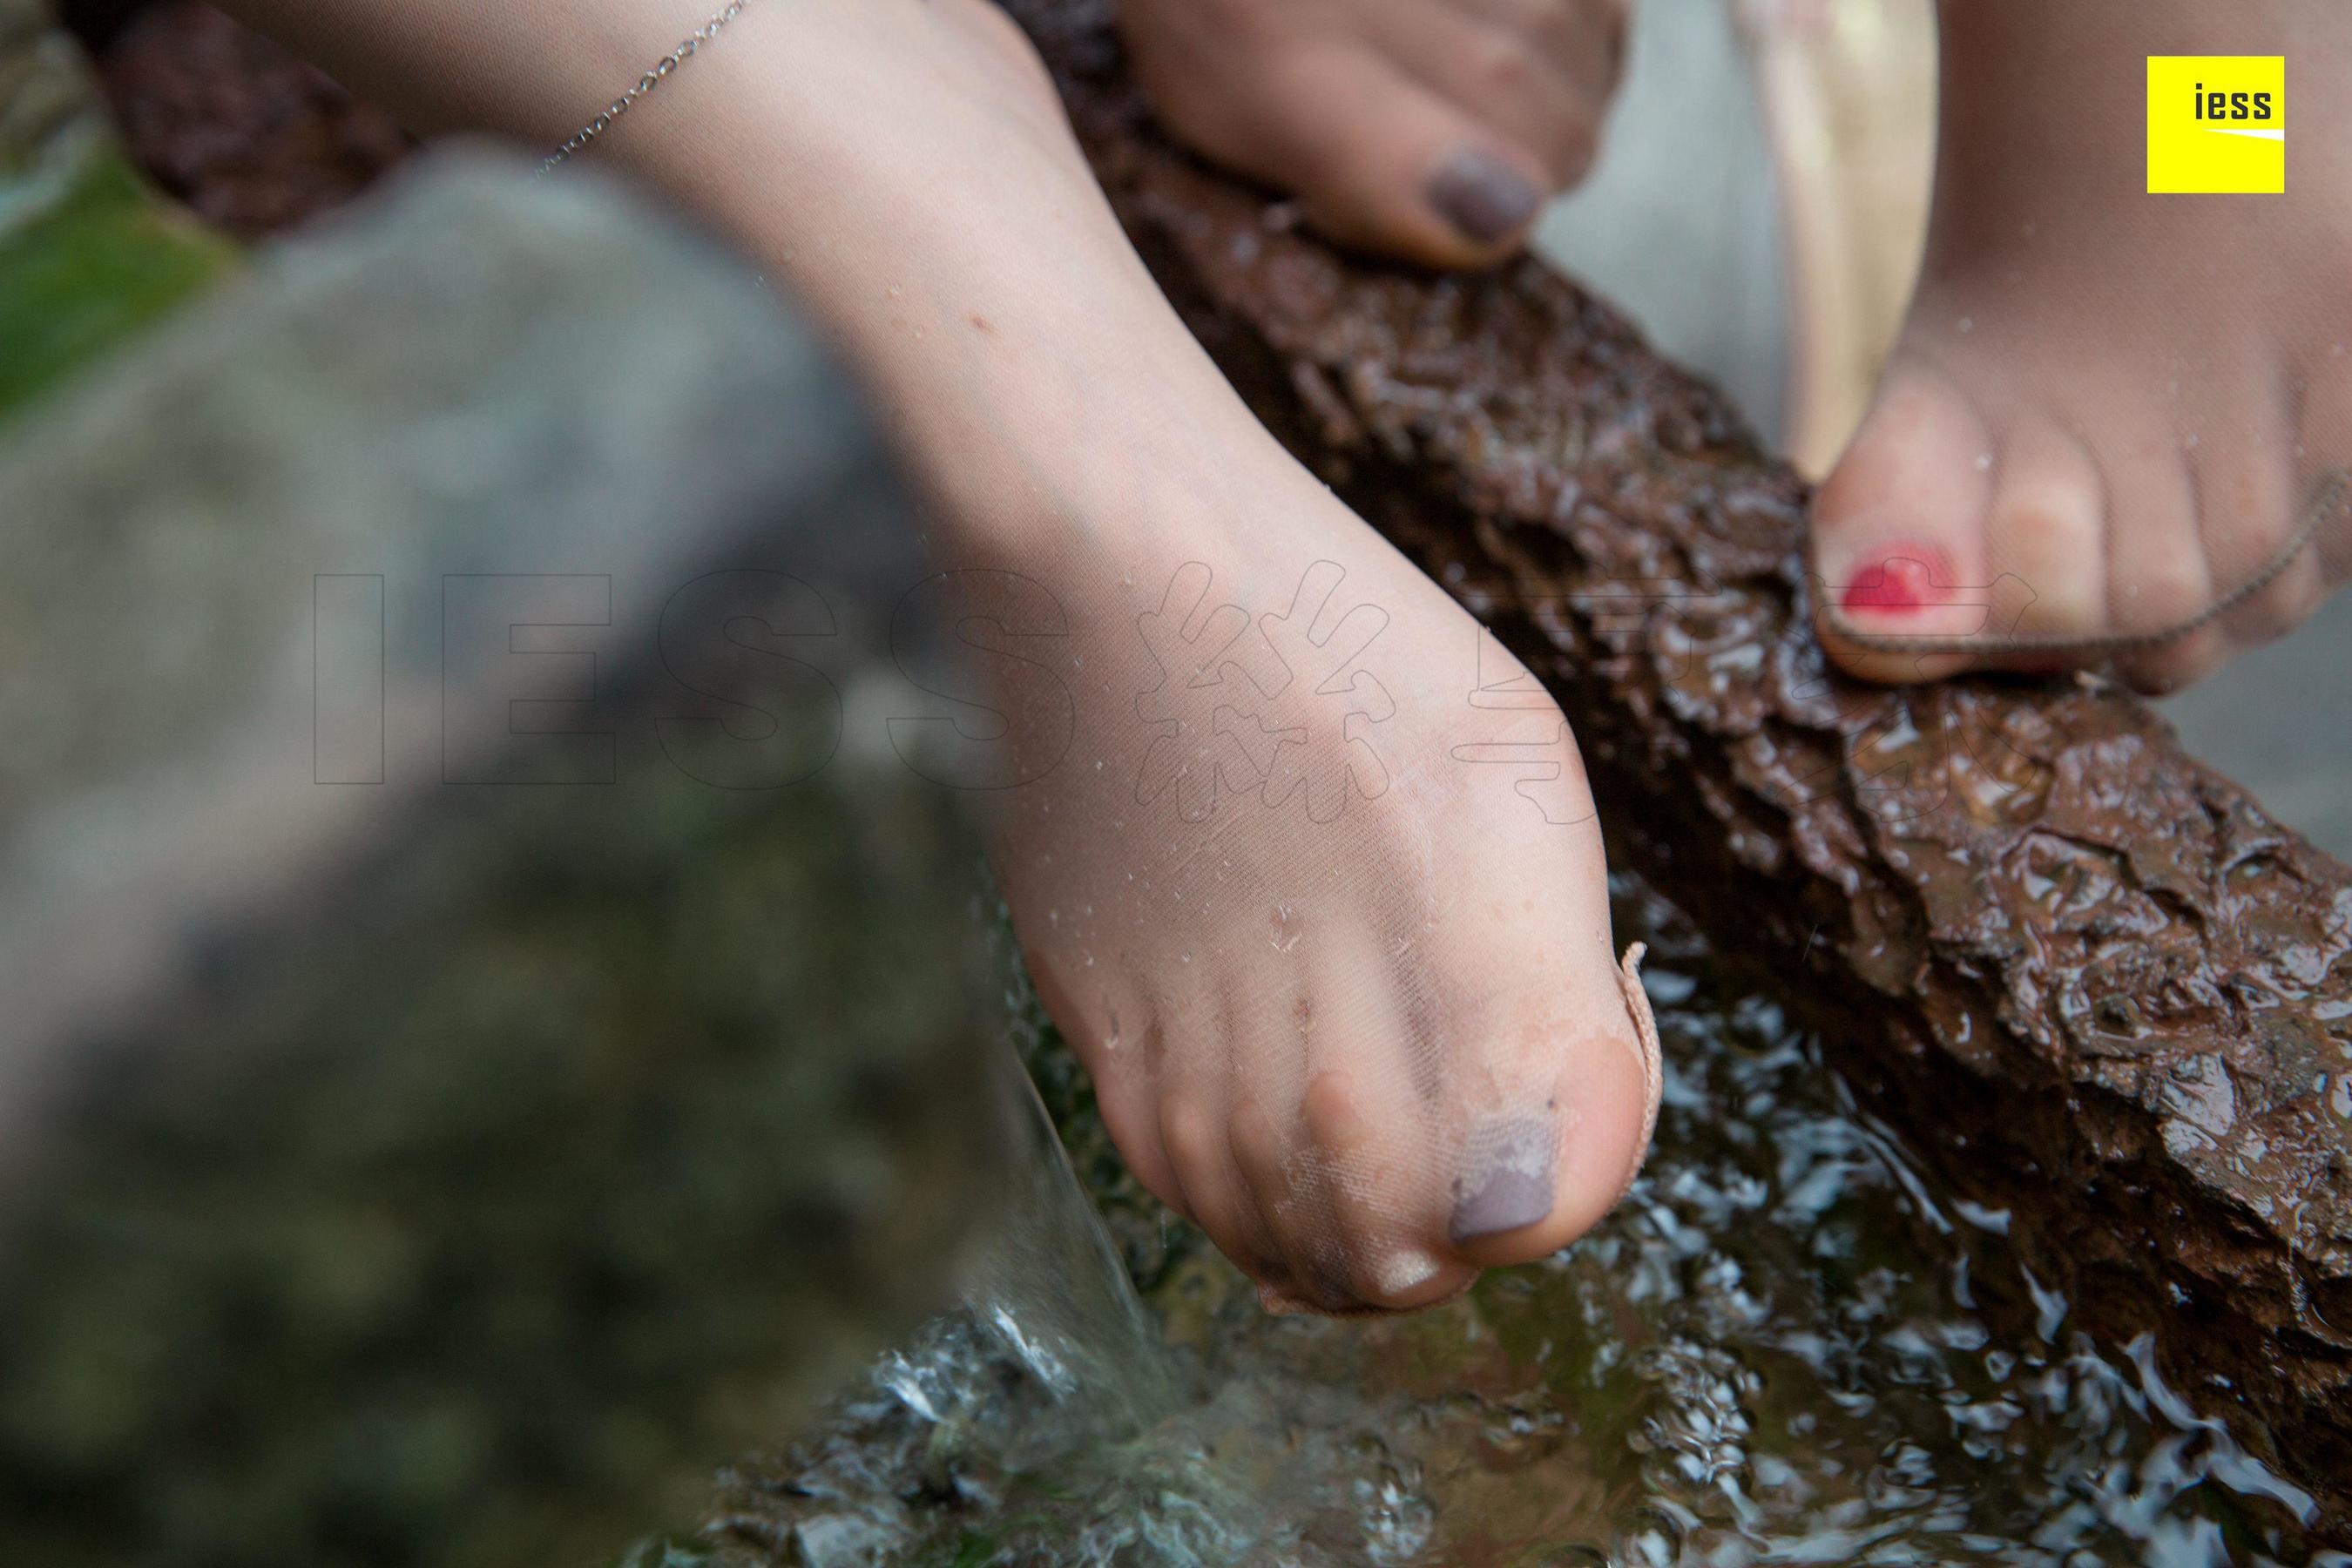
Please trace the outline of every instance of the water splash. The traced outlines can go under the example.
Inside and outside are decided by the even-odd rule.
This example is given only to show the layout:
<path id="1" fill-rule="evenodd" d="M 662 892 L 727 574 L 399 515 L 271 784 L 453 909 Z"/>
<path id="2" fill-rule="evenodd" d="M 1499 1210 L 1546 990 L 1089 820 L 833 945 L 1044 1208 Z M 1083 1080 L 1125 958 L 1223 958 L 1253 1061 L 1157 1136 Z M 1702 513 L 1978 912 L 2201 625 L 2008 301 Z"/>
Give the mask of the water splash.
<path id="1" fill-rule="evenodd" d="M 1618 931 L 1653 945 L 1649 982 L 1671 1068 L 1654 1152 L 1627 1202 L 1593 1235 L 1540 1265 L 1490 1276 L 1467 1301 L 1405 1320 L 1343 1323 L 1263 1317 L 1223 1260 L 1198 1249 L 1155 1282 L 1146 1313 L 1056 1149 L 991 1295 L 889 1359 L 818 1435 L 737 1475 L 707 1537 L 724 1563 L 963 1568 L 1003 1563 L 1061 1568 L 1337 1567 L 1650 1568 L 1794 1563 L 2352 1565 L 2307 1537 L 2312 1501 L 2160 1380 L 2147 1343 L 2105 1347 L 2068 1325 L 2065 1301 L 2027 1275 L 2009 1248 L 2007 1215 L 1946 1197 L 1769 1002 L 1724 992 L 1705 950 L 1668 909 L 1622 884 Z"/>
<path id="2" fill-rule="evenodd" d="M 979 1249 L 963 1310 L 1066 1413 L 1063 1435 L 1086 1441 L 1131 1437 L 1172 1415 L 1181 1402 L 1178 1374 L 1151 1317 L 1077 1177 L 1033 1083 L 1008 1057 L 1006 1094 L 1022 1151 L 994 1237 Z"/>

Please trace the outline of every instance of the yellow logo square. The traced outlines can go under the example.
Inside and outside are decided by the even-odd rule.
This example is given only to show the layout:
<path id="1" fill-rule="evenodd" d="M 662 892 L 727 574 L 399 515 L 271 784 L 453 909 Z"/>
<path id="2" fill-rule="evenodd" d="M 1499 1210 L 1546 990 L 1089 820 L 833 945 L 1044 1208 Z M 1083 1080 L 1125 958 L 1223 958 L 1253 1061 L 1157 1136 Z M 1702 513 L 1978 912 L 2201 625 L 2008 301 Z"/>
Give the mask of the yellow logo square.
<path id="1" fill-rule="evenodd" d="M 2147 58 L 2147 189 L 2150 193 L 2284 194 L 2285 185 L 2284 57 L 2240 56 L 2153 56 Z"/>

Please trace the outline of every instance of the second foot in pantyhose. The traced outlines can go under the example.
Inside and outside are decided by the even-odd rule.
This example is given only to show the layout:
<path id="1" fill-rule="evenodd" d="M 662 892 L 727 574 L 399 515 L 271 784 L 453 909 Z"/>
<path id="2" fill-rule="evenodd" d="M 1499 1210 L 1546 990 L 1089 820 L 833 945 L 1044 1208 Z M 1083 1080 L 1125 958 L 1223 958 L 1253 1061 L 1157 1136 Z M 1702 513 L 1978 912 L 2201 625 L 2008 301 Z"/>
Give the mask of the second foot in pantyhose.
<path id="1" fill-rule="evenodd" d="M 2174 689 L 2301 623 L 2351 572 L 2352 368 L 2352 33 L 2340 1 L 1973 0 L 1942 9 L 1942 121 L 1932 234 L 1907 321 L 1866 420 L 1819 494 L 1811 563 L 1821 633 L 1831 656 L 1853 672 L 1889 682 L 1936 679 L 1969 668 L 2105 668 L 2149 692 Z M 1518 241 L 1533 206 L 1498 201 L 1488 243 L 1445 226 L 1434 195 L 1443 146 L 1477 146 L 1547 189 L 1582 173 L 1622 43 L 1613 9 L 1562 1 L 1130 0 L 1128 28 L 1141 74 L 1174 126 L 1211 155 L 1290 189 L 1328 233 L 1431 264 L 1480 265 Z M 2284 140 L 2237 139 L 2243 157 L 2284 157 L 2284 195 L 2150 194 L 2146 162 L 2150 56 L 2283 56 L 2286 90 L 2273 107 Z"/>
<path id="2" fill-rule="evenodd" d="M 1815 503 L 1814 562 L 1829 652 L 1854 671 L 1890 681 L 1931 679 L 1966 668 L 2105 666 L 2152 693 L 2174 689 L 2302 622 L 2352 570 L 2352 510 L 2340 477 L 2352 458 L 2352 29 L 2333 0 L 2217 7 L 2196 0 L 1984 0 L 1944 9 L 1942 146 L 1928 254 L 1906 327 L 1872 410 Z M 2284 195 L 2150 194 L 2147 189 L 2147 56 L 2284 55 L 2293 94 L 2283 103 Z M 2277 158 L 2279 143 L 2239 138 L 2231 155 Z"/>

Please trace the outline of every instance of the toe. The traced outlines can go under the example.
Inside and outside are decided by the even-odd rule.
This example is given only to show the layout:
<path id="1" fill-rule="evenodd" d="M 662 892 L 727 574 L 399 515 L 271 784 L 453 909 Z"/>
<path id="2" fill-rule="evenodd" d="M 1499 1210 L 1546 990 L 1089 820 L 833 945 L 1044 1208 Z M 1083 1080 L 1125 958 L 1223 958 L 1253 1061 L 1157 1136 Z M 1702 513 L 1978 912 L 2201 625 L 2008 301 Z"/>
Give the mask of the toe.
<path id="1" fill-rule="evenodd" d="M 2284 419 L 2277 427 L 2228 431 L 2228 439 L 2203 439 L 2189 454 L 2198 506 L 2198 531 L 2209 565 L 2213 597 L 2234 601 L 2219 620 L 2229 652 L 2263 646 L 2297 626 L 2321 605 L 2328 590 L 2326 521 L 2313 533 L 2314 508 L 2326 509 L 2329 486 L 2299 458 Z"/>
<path id="2" fill-rule="evenodd" d="M 1981 552 L 1987 583 L 1997 586 L 1987 596 L 1987 637 L 2088 644 L 2109 631 L 2107 592 L 2108 501 L 2100 467 L 2085 446 L 2063 427 L 2039 414 L 2030 414 L 2003 431 Z M 2081 658 L 2061 650 L 2023 657 L 2034 665 L 2097 662 L 2100 656 L 2086 652 Z"/>
<path id="3" fill-rule="evenodd" d="M 1979 634 L 1986 618 L 1984 526 L 1992 494 L 1994 436 L 1971 405 L 1941 374 L 1916 364 L 1892 367 L 1868 416 L 1814 500 L 1811 544 L 1818 626 L 1825 649 L 1837 663 L 1865 679 L 1895 683 L 1939 679 L 1969 665 L 1963 656 L 1923 653 L 1904 647 L 1904 638 L 1937 642 Z"/>
<path id="4" fill-rule="evenodd" d="M 1589 123 L 1557 134 L 1551 158 L 1405 73 L 1366 41 L 1268 38 L 1264 48 L 1243 47 L 1228 36 L 1202 32 L 1202 22 L 1161 20 L 1173 7 L 1146 6 L 1129 28 L 1137 36 L 1139 72 L 1158 108 L 1181 135 L 1211 158 L 1297 195 L 1309 220 L 1339 242 L 1445 268 L 1490 264 L 1518 247 L 1556 184 L 1549 162 L 1580 168 L 1591 151 Z"/>
<path id="5" fill-rule="evenodd" d="M 1443 268 L 1478 267 L 1508 254 L 1521 243 L 1556 185 L 1538 153 L 1483 126 L 1461 109 L 1365 49 L 1336 48 L 1298 55 L 1276 73 L 1286 108 L 1265 124 L 1257 144 L 1265 175 L 1297 193 L 1308 217 L 1319 229 L 1342 243 Z"/>
<path id="6" fill-rule="evenodd" d="M 1254 1277 L 1296 1304 L 1321 1312 L 1346 1313 L 1366 1305 L 1350 1266 L 1355 1247 L 1333 1212 L 1331 1185 L 1299 1159 L 1306 1148 L 1294 1116 L 1286 1118 L 1255 1094 L 1247 1094 L 1235 1105 L 1228 1127 L 1231 1152 L 1255 1211 L 1264 1216 L 1278 1256 L 1270 1270 L 1252 1270 Z"/>
<path id="7" fill-rule="evenodd" d="M 1178 1188 L 1179 1207 L 1235 1266 L 1259 1283 L 1286 1288 L 1293 1280 L 1280 1242 L 1256 1202 L 1248 1178 L 1236 1159 L 1228 1113 L 1195 1094 L 1173 1092 L 1161 1100 L 1158 1126 Z"/>
<path id="8" fill-rule="evenodd" d="M 1494 1061 L 1464 1088 L 1463 1118 L 1455 1142 L 1446 1242 L 1454 1258 L 1480 1267 L 1506 1266 L 1541 1258 L 1567 1245 L 1597 1225 L 1622 1194 L 1644 1152 L 1651 1116 L 1651 1093 L 1642 1039 L 1610 967 L 1602 989 L 1579 985 L 1525 991 L 1496 1011 Z"/>
<path id="9" fill-rule="evenodd" d="M 1328 943 L 1317 958 L 1318 994 L 1331 1004 L 1310 1045 L 1312 1070 L 1301 1100 L 1298 1145 L 1278 1173 L 1267 1159 L 1263 1181 L 1293 1205 L 1290 1254 L 1367 1301 L 1391 1308 L 1424 1304 L 1456 1293 L 1483 1268 L 1525 1262 L 1552 1253 L 1594 1226 L 1622 1195 L 1646 1142 L 1650 1093 L 1642 1038 L 1608 951 L 1605 912 L 1592 919 L 1592 966 L 1567 961 L 1589 946 L 1564 909 L 1545 946 L 1530 948 L 1523 931 L 1475 921 L 1436 927 L 1430 970 L 1400 963 L 1382 943 Z M 1467 876 L 1485 870 L 1473 857 L 1460 863 Z"/>
<path id="10" fill-rule="evenodd" d="M 2313 552 L 2322 589 L 2331 591 L 2352 581 L 2352 357 L 2337 343 L 2327 351 L 2331 374 L 2315 379 L 2302 392 L 2293 449 L 2297 483 L 2296 502 L 2299 508 L 2317 510 Z"/>
<path id="11" fill-rule="evenodd" d="M 1475 1278 L 1476 1270 L 1443 1257 L 1431 1246 L 1425 1204 L 1419 1202 L 1422 1141 L 1412 1134 L 1424 1124 L 1413 1108 L 1394 1103 L 1398 1095 L 1360 1088 L 1354 1074 L 1337 1070 L 1319 1073 L 1307 1084 L 1301 1119 L 1308 1149 L 1327 1187 L 1333 1263 L 1358 1299 L 1384 1309 L 1407 1310 L 1454 1296 Z"/>
<path id="12" fill-rule="evenodd" d="M 1088 1075 L 1106 1129 L 1135 1178 L 1158 1199 L 1192 1218 L 1161 1131 L 1163 1118 L 1150 1073 L 1139 1069 L 1143 1040 L 1156 1037 L 1159 1027 L 1152 1010 L 1130 991 L 1070 984 L 1055 952 L 1024 942 L 1024 960 L 1041 1005 Z"/>
<path id="13" fill-rule="evenodd" d="M 2177 690 L 2216 668 L 2228 652 L 2228 639 L 2220 626 L 2195 625 L 2215 603 L 2216 581 L 2200 532 L 2199 484 L 2177 441 L 2161 432 L 2105 437 L 2101 441 L 2112 496 L 2113 523 L 2108 546 L 2110 581 L 2109 611 L 2116 636 L 2133 637 L 2163 637 L 2162 642 L 2126 649 L 2116 659 L 2116 674 L 2136 689 L 2153 696 Z"/>
<path id="14" fill-rule="evenodd" d="M 1385 945 L 1362 927 L 1339 927 L 1312 950 L 1309 1015 L 1305 1033 L 1308 1075 L 1300 1103 L 1301 1148 L 1292 1162 L 1291 1175 L 1320 1189 L 1309 1216 L 1319 1230 L 1298 1239 L 1301 1247 L 1319 1250 L 1361 1300 L 1392 1309 L 1439 1300 L 1466 1285 L 1477 1271 L 1443 1254 L 1446 1192 L 1435 1136 L 1435 1106 L 1445 1089 L 1442 1075 L 1428 1070 L 1440 1047 L 1421 1037 L 1427 1016 L 1410 994 L 1426 983 L 1401 969 Z"/>
<path id="15" fill-rule="evenodd" d="M 1591 171 L 1605 109 L 1622 68 L 1628 15 L 1619 0 L 1571 0 L 1549 6 L 1542 19 L 1481 18 L 1449 6 L 1419 4 L 1384 8 L 1368 14 L 1382 58 L 1489 131 L 1534 155 L 1559 190 L 1574 185 Z"/>

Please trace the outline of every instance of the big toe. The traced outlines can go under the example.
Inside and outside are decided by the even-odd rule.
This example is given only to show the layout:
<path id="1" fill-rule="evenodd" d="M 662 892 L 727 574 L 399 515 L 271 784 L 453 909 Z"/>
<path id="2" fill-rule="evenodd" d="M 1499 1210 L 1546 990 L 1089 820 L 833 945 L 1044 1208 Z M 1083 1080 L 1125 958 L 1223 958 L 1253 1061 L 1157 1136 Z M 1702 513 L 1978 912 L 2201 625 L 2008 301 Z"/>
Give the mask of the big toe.
<path id="1" fill-rule="evenodd" d="M 1273 1122 L 1246 1113 L 1235 1125 L 1239 1167 L 1277 1234 L 1290 1287 L 1269 1292 L 1269 1304 L 1324 1311 L 1416 1309 L 1460 1291 L 1484 1268 L 1528 1262 L 1559 1250 L 1597 1225 L 1629 1187 L 1646 1151 L 1657 1108 L 1661 1074 L 1648 1005 L 1630 963 L 1573 984 L 1526 986 L 1524 970 L 1498 1002 L 1458 1015 L 1462 1037 L 1445 1044 L 1402 1038 L 1318 1073 L 1307 1084 L 1298 1124 L 1303 1144 L 1286 1152 Z"/>
<path id="2" fill-rule="evenodd" d="M 1554 1253 L 1593 1228 L 1622 1194 L 1647 1146 L 1647 1121 L 1638 1086 L 1587 1083 L 1572 1110 L 1559 1096 L 1534 1101 L 1514 1113 L 1480 1117 L 1451 1148 L 1449 1158 L 1422 1166 L 1360 1155 L 1380 1142 L 1375 1119 L 1386 1112 L 1379 1091 L 1339 1078 L 1313 1083 L 1304 1109 L 1309 1165 L 1328 1167 L 1310 1197 L 1302 1196 L 1298 1158 L 1281 1163 L 1248 1151 L 1275 1144 L 1272 1132 L 1245 1115 L 1235 1127 L 1239 1171 L 1256 1191 L 1279 1190 L 1286 1197 L 1258 1200 L 1261 1212 L 1273 1214 L 1281 1283 L 1260 1288 L 1269 1308 L 1337 1314 L 1416 1310 L 1458 1295 L 1485 1269 L 1529 1262 Z"/>
<path id="3" fill-rule="evenodd" d="M 1570 102 L 1528 116 L 1481 113 L 1415 79 L 1367 43 L 1349 40 L 1286 43 L 1257 51 L 1203 42 L 1169 25 L 1136 20 L 1138 70 L 1158 108 L 1181 136 L 1211 158 L 1297 195 L 1309 221 L 1343 244 L 1441 268 L 1476 267 L 1505 258 L 1521 244 L 1549 195 L 1580 177 L 1592 154 L 1598 115 Z"/>
<path id="4" fill-rule="evenodd" d="M 2094 638 L 2104 625 L 2105 502 L 2099 468 L 2084 447 L 2059 426 L 2028 417 L 1990 418 L 1973 397 L 1940 372 L 1914 364 L 1892 369 L 1872 409 L 1814 501 L 1811 548 L 1819 632 L 1829 657 L 1853 674 L 1889 684 L 1933 680 L 1972 668 L 2043 668 L 2063 662 L 2069 640 Z"/>
<path id="5" fill-rule="evenodd" d="M 1638 952 L 1607 977 L 1606 994 L 1580 997 L 1570 1018 L 1510 1008 L 1495 1035 L 1496 1064 L 1487 1068 L 1487 1081 L 1506 1086 L 1499 1095 L 1473 1089 L 1465 1098 L 1448 1198 L 1445 1241 L 1455 1257 L 1484 1267 L 1531 1261 L 1566 1246 L 1598 1224 L 1625 1192 L 1646 1153 L 1662 1087 L 1655 1031 L 1636 970 Z"/>

